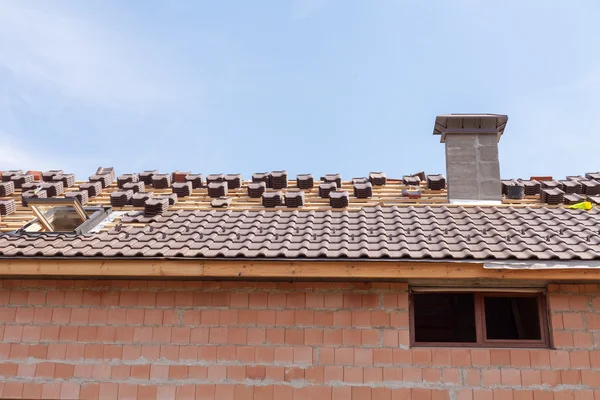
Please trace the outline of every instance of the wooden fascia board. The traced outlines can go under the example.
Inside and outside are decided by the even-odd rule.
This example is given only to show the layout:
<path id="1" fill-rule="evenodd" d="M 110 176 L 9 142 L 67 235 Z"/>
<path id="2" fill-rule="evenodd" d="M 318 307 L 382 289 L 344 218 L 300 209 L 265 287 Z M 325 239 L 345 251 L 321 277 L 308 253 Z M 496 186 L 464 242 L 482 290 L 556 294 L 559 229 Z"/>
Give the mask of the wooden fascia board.
<path id="1" fill-rule="evenodd" d="M 331 261 L 297 261 L 191 260 L 91 260 L 1 259 L 0 264 L 0 276 L 55 277 L 59 276 L 80 277 L 171 277 L 175 278 L 254 279 L 393 279 L 401 280 L 414 279 L 468 279 L 561 280 L 600 281 L 600 269 L 571 269 L 533 270 L 483 269 L 483 263 L 455 262 L 415 262 Z"/>

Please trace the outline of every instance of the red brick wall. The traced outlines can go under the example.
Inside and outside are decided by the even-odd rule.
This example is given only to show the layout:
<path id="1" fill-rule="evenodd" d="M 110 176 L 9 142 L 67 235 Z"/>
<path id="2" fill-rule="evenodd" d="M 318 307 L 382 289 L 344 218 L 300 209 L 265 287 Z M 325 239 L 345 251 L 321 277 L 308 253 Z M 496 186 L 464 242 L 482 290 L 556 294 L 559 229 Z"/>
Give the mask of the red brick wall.
<path id="1" fill-rule="evenodd" d="M 600 291 L 597 285 L 553 285 L 549 288 L 555 350 L 541 350 L 409 348 L 407 284 L 399 283 L 288 283 L 161 281 L 95 281 L 5 280 L 0 282 L 0 396 L 7 398 L 112 398 L 281 399 L 453 399 L 600 399 Z"/>

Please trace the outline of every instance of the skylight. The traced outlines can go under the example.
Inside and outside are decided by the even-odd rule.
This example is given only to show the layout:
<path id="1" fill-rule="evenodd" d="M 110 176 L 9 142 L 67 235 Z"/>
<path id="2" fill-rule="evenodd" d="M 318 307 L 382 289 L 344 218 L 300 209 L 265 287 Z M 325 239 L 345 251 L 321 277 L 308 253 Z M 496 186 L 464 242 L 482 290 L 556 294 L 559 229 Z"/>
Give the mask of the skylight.
<path id="1" fill-rule="evenodd" d="M 37 232 L 86 233 L 104 218 L 110 211 L 110 207 L 83 207 L 77 198 L 36 198 L 28 200 L 28 204 L 37 218 L 24 226 L 22 230 L 26 232 Z"/>

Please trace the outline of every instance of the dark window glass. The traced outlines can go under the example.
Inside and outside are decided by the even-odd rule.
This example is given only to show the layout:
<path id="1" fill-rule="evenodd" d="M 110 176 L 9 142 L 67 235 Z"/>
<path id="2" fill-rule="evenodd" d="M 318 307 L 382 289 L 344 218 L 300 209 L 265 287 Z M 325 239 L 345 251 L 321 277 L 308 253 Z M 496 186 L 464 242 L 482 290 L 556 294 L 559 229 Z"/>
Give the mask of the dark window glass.
<path id="1" fill-rule="evenodd" d="M 541 340 L 541 335 L 538 302 L 538 297 L 503 297 L 485 296 L 484 301 L 486 330 L 487 334 L 487 339 L 494 340 Z"/>
<path id="2" fill-rule="evenodd" d="M 413 298 L 414 306 L 414 318 L 415 338 L 416 342 L 445 342 L 449 343 L 470 342 L 476 342 L 475 306 L 474 293 L 452 293 L 446 294 L 430 293 L 415 294 Z"/>

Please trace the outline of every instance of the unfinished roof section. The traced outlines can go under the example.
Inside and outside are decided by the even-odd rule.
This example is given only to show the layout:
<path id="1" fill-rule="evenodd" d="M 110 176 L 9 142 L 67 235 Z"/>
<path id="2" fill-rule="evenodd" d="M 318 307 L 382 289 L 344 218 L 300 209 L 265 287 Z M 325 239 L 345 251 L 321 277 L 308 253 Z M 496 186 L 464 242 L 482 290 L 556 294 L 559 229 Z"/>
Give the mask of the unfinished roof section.
<path id="1" fill-rule="evenodd" d="M 474 133 L 474 129 L 480 133 L 496 133 L 498 141 L 503 133 L 508 119 L 508 115 L 496 114 L 446 114 L 436 116 L 433 134 L 441 136 L 440 142 L 445 143 L 447 133 Z"/>

